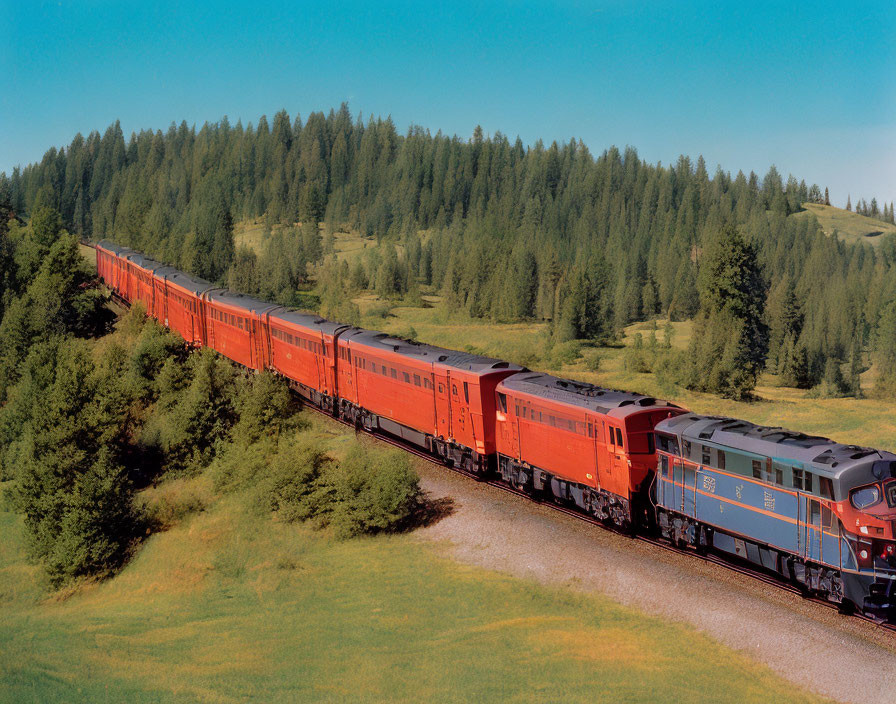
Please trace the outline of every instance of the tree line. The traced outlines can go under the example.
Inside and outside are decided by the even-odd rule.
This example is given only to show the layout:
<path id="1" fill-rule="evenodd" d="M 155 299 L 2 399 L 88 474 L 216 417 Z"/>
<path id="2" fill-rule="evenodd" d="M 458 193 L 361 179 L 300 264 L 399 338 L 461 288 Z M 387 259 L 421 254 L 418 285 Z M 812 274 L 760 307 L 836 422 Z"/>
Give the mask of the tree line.
<path id="1" fill-rule="evenodd" d="M 679 321 L 710 312 L 701 286 L 705 257 L 722 233 L 738 232 L 760 272 L 752 279 L 756 331 L 768 330 L 767 340 L 750 353 L 788 385 L 816 386 L 851 362 L 867 367 L 869 351 L 877 347 L 886 308 L 896 299 L 896 238 L 889 237 L 876 249 L 827 237 L 813 218 L 790 218 L 806 202 L 826 198 L 818 186 L 782 176 L 773 166 L 765 175 L 708 171 L 705 161 L 682 156 L 672 165 L 645 163 L 633 148 L 610 148 L 595 157 L 582 142 L 524 145 L 499 133 L 487 138 L 479 127 L 468 141 L 415 127 L 400 135 L 390 119 L 352 117 L 345 107 L 292 120 L 285 111 L 245 126 L 224 120 L 197 128 L 172 124 L 167 131 L 144 131 L 125 138 L 118 123 L 46 154 L 41 162 L 0 177 L 0 192 L 17 212 L 28 213 L 41 206 L 55 207 L 67 228 L 76 233 L 110 237 L 207 278 L 294 305 L 314 305 L 329 314 L 353 315 L 347 292 L 368 289 L 385 296 L 416 296 L 420 286 L 440 293 L 456 308 L 494 321 L 549 320 L 558 339 L 613 339 L 626 324 L 664 314 Z M 341 228 L 356 230 L 380 245 L 348 271 L 328 254 L 328 235 Z M 261 252 L 234 250 L 233 221 L 262 218 L 275 231 Z M 313 265 L 322 282 L 315 300 L 301 294 Z"/>
<path id="2" fill-rule="evenodd" d="M 872 198 L 869 203 L 863 199 L 856 201 L 855 208 L 855 213 L 873 218 L 891 224 L 896 224 L 896 212 L 894 212 L 894 203 L 891 201 L 889 205 L 884 202 L 882 210 L 876 198 Z M 853 209 L 850 196 L 848 198 L 846 209 L 851 211 Z"/>

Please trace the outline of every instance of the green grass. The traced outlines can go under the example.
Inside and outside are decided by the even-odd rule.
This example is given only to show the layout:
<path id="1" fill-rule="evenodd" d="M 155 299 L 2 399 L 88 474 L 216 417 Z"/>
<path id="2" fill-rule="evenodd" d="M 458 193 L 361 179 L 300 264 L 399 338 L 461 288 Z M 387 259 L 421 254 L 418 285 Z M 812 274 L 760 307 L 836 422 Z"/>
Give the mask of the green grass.
<path id="1" fill-rule="evenodd" d="M 0 512 L 0 592 L 4 605 L 0 625 L 0 702 L 113 701 L 146 702 L 319 701 L 510 701 L 653 702 L 661 691 L 665 700 L 681 702 L 816 701 L 750 660 L 685 627 L 646 617 L 603 598 L 577 595 L 450 562 L 437 547 L 409 535 L 338 542 L 306 528 L 282 524 L 248 510 L 242 496 L 221 498 L 205 512 L 149 540 L 136 558 L 116 579 L 83 587 L 64 598 L 43 598 L 38 570 L 24 563 L 20 518 Z"/>
<path id="2" fill-rule="evenodd" d="M 896 226 L 840 208 L 812 203 L 803 203 L 804 211 L 793 215 L 792 217 L 807 217 L 811 215 L 815 217 L 827 235 L 832 235 L 835 229 L 840 238 L 847 242 L 863 241 L 872 245 L 880 243 L 886 234 L 896 233 Z"/>

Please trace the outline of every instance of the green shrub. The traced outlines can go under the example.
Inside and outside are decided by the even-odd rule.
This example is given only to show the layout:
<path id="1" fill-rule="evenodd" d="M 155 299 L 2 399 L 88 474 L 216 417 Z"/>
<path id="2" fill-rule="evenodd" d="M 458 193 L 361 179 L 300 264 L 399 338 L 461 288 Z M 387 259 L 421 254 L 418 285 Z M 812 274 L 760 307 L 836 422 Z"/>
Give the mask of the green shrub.
<path id="1" fill-rule="evenodd" d="M 239 385 L 240 392 L 237 401 L 237 409 L 239 420 L 234 428 L 232 435 L 235 442 L 246 444 L 251 444 L 263 436 L 277 436 L 285 422 L 293 416 L 297 410 L 297 405 L 284 379 L 269 372 L 263 372 L 247 379 Z"/>
<path id="2" fill-rule="evenodd" d="M 371 450 L 355 446 L 340 465 L 328 469 L 326 480 L 332 489 L 333 509 L 329 520 L 338 538 L 346 538 L 366 533 L 392 532 L 407 527 L 419 509 L 422 496 L 419 484 L 419 478 L 412 468 L 408 455 L 398 450 Z"/>
<path id="3" fill-rule="evenodd" d="M 332 510 L 333 488 L 327 483 L 324 473 L 330 462 L 327 456 L 318 443 L 301 434 L 281 441 L 279 449 L 263 479 L 259 482 L 256 495 L 258 506 L 265 510 L 275 512 L 286 521 L 293 522 L 319 518 L 325 523 L 325 516 Z"/>
<path id="4" fill-rule="evenodd" d="M 143 494 L 141 508 L 144 521 L 149 529 L 154 532 L 168 529 L 184 520 L 187 516 L 204 511 L 212 499 L 207 488 L 193 480 L 175 480 L 166 483 L 161 487 L 149 490 Z"/>
<path id="5" fill-rule="evenodd" d="M 585 355 L 585 366 L 588 371 L 594 372 L 598 372 L 600 369 L 602 361 L 602 357 L 596 349 Z"/>

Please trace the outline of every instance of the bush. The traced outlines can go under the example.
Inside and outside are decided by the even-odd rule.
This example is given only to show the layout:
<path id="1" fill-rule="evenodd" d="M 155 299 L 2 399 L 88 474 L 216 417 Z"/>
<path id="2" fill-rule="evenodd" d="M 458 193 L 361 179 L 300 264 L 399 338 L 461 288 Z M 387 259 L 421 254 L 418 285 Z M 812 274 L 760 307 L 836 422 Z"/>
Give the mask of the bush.
<path id="1" fill-rule="evenodd" d="M 332 489 L 333 510 L 329 520 L 338 538 L 346 538 L 365 533 L 371 534 L 398 531 L 408 526 L 421 505 L 422 494 L 419 485 L 419 478 L 412 468 L 407 454 L 397 450 L 368 450 L 356 446 L 338 467 L 331 467 L 325 479 Z"/>
<path id="2" fill-rule="evenodd" d="M 241 386 L 237 404 L 239 420 L 231 433 L 236 443 L 251 444 L 266 435 L 276 437 L 284 424 L 297 411 L 297 404 L 284 379 L 269 372 L 264 372 L 248 378 Z"/>
<path id="3" fill-rule="evenodd" d="M 169 529 L 190 515 L 204 511 L 211 499 L 208 487 L 194 480 L 173 480 L 158 488 L 149 490 L 142 495 L 142 510 L 144 521 L 151 531 L 160 531 Z"/>
<path id="4" fill-rule="evenodd" d="M 602 357 L 598 351 L 594 350 L 585 355 L 585 366 L 588 371 L 594 372 L 598 372 L 600 369 L 602 361 Z"/>
<path id="5" fill-rule="evenodd" d="M 549 353 L 548 358 L 549 364 L 554 367 L 561 367 L 566 364 L 573 364 L 581 355 L 582 344 L 576 340 L 568 340 L 568 341 L 555 343 Z"/>
<path id="6" fill-rule="evenodd" d="M 318 443 L 300 435 L 282 441 L 278 452 L 274 458 L 264 479 L 259 485 L 257 493 L 257 505 L 265 510 L 276 512 L 286 521 L 293 522 L 320 518 L 322 523 L 332 507 L 333 492 L 324 475 L 330 461 Z"/>

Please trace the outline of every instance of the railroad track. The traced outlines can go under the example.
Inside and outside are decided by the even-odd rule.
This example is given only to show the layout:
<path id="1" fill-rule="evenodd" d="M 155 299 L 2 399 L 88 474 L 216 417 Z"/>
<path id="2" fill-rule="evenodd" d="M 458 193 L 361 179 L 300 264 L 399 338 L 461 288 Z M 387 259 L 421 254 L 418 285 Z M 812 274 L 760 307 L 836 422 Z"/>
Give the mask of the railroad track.
<path id="1" fill-rule="evenodd" d="M 807 593 L 797 587 L 770 574 L 712 553 L 679 547 L 658 539 L 638 533 L 624 532 L 613 526 L 571 508 L 517 489 L 495 479 L 485 478 L 447 463 L 425 451 L 410 446 L 395 438 L 360 428 L 302 399 L 303 406 L 369 437 L 393 446 L 420 458 L 432 464 L 449 470 L 478 482 L 525 499 L 538 505 L 547 507 L 576 519 L 672 553 L 687 555 L 795 594 L 808 601 L 842 612 L 838 605 Z M 854 612 L 849 615 L 873 624 L 887 631 L 896 632 L 896 625 L 878 621 L 859 612 Z M 129 302 L 113 293 L 112 298 L 125 309 L 130 308 Z"/>
<path id="2" fill-rule="evenodd" d="M 874 625 L 884 630 L 896 633 L 896 624 L 880 622 L 857 611 L 846 613 L 836 604 L 807 593 L 791 583 L 782 580 L 770 574 L 736 562 L 711 552 L 702 552 L 692 549 L 679 547 L 665 541 L 642 534 L 622 531 L 595 518 L 553 501 L 543 499 L 515 488 L 495 479 L 485 478 L 449 464 L 426 452 L 409 446 L 397 439 L 371 431 L 356 428 L 352 423 L 338 418 L 312 404 L 303 402 L 303 406 L 369 437 L 400 449 L 439 467 L 444 468 L 480 483 L 525 499 L 530 502 L 549 508 L 583 522 L 594 525 L 606 530 L 675 554 L 686 555 L 794 594 L 805 600 Z"/>

